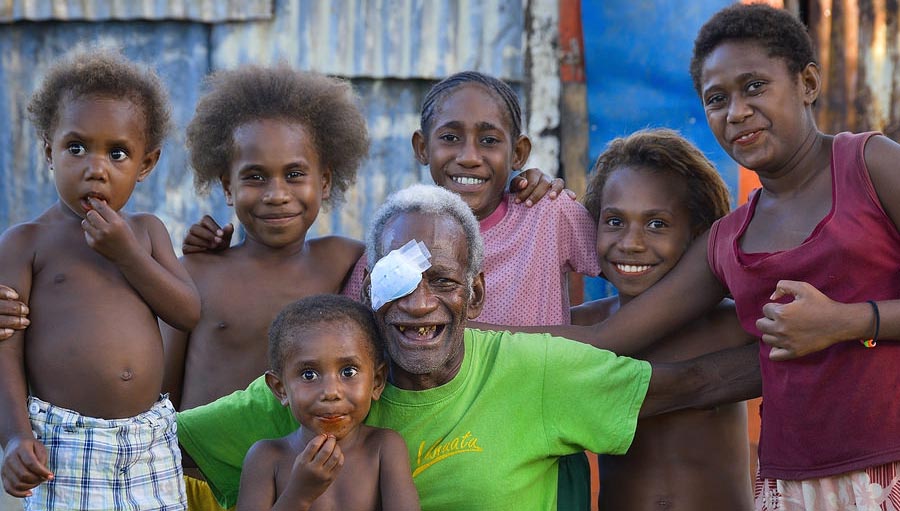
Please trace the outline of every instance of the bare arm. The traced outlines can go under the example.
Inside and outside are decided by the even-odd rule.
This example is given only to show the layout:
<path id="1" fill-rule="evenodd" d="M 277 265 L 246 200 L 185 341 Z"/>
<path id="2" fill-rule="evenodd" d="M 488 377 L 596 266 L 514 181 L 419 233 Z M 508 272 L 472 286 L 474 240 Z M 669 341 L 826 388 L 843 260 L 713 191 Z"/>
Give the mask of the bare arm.
<path id="1" fill-rule="evenodd" d="M 900 145 L 884 136 L 877 136 L 870 139 L 866 145 L 864 155 L 869 174 L 877 195 L 884 210 L 893 222 L 895 227 L 900 229 L 900 170 L 897 166 L 897 162 L 900 161 Z"/>
<path id="2" fill-rule="evenodd" d="M 788 304 L 768 303 L 763 306 L 763 316 L 755 323 L 762 333 L 762 340 L 773 347 L 769 356 L 771 360 L 785 360 L 799 357 L 819 351 L 839 342 L 864 340 L 872 338 L 878 325 L 878 338 L 882 340 L 900 340 L 900 300 L 876 301 L 879 312 L 877 321 L 872 306 L 868 303 L 841 303 L 830 299 L 813 286 L 804 282 L 779 280 L 773 300 L 785 295 L 791 295 L 795 298 Z"/>
<path id="3" fill-rule="evenodd" d="M 621 308 L 607 320 L 592 326 L 581 326 L 501 327 L 516 332 L 546 333 L 579 341 L 623 355 L 633 355 L 651 346 L 660 339 L 710 310 L 724 298 L 725 290 L 710 269 L 707 260 L 707 248 L 708 232 L 696 238 L 674 269 L 656 284 Z M 485 325 L 488 329 L 497 327 Z"/>
<path id="4" fill-rule="evenodd" d="M 763 333 L 762 340 L 772 346 L 770 358 L 774 360 L 783 360 L 798 357 L 824 349 L 836 343 L 871 338 L 876 326 L 875 314 L 869 303 L 842 303 L 831 300 L 814 287 L 806 283 L 791 281 L 779 281 L 772 302 L 763 307 L 764 317 L 757 321 L 757 326 Z M 874 136 L 867 142 L 864 155 L 870 178 L 882 207 L 896 228 L 900 228 L 900 171 L 895 163 L 900 160 L 900 145 L 883 136 Z M 900 300 L 879 300 L 879 339 L 900 340 Z M 775 299 L 784 295 L 793 295 L 795 300 L 787 304 L 774 303 Z"/>
<path id="5" fill-rule="evenodd" d="M 88 245 L 116 265 L 127 280 L 160 319 L 178 329 L 188 330 L 194 327 L 199 319 L 200 311 L 199 295 L 187 272 L 176 259 L 167 231 L 159 219 L 151 215 L 142 215 L 136 220 L 147 232 L 151 245 L 151 251 L 147 252 L 138 241 L 128 222 L 104 202 L 91 199 L 94 210 L 88 212 L 82 224 Z"/>
<path id="6" fill-rule="evenodd" d="M 678 363 L 652 364 L 652 373 L 648 391 L 640 411 L 639 417 L 651 416 L 687 408 L 707 408 L 727 403 L 737 402 L 761 396 L 761 378 L 758 361 L 759 349 L 756 343 L 720 351 Z"/>
<path id="7" fill-rule="evenodd" d="M 15 497 L 31 496 L 31 489 L 52 478 L 52 474 L 47 466 L 48 457 L 45 447 L 33 436 L 27 413 L 26 404 L 27 390 L 25 380 L 23 348 L 24 332 L 18 330 L 10 339 L 0 344 L 0 403 L 0 409 L 4 410 L 0 424 L 0 442 L 3 446 L 4 454 L 2 469 L 0 470 L 4 491 Z"/>
<path id="8" fill-rule="evenodd" d="M 391 430 L 385 430 L 384 435 L 385 439 L 382 444 L 381 449 L 380 472 L 379 476 L 380 494 L 382 498 L 381 507 L 384 511 L 420 511 L 418 495 L 412 478 L 408 452 L 406 444 L 399 434 Z"/>
<path id="9" fill-rule="evenodd" d="M 164 345 L 165 368 L 162 391 L 169 394 L 169 398 L 177 410 L 181 410 L 180 401 L 182 395 L 182 391 L 187 345 L 190 336 L 189 332 L 185 332 L 174 328 L 160 320 L 159 323 Z"/>
<path id="10" fill-rule="evenodd" d="M 0 443 L 5 451 L 0 477 L 7 493 L 16 497 L 23 497 L 31 494 L 30 489 L 53 477 L 46 465 L 48 457 L 43 445 L 34 438 L 26 408 L 27 389 L 24 365 L 24 331 L 18 330 L 7 341 L 0 343 L 0 411 Z M 6 282 L 18 290 L 22 301 L 27 303 L 30 296 L 32 281 L 33 234 L 28 229 L 14 228 L 0 237 L 0 281 Z"/>

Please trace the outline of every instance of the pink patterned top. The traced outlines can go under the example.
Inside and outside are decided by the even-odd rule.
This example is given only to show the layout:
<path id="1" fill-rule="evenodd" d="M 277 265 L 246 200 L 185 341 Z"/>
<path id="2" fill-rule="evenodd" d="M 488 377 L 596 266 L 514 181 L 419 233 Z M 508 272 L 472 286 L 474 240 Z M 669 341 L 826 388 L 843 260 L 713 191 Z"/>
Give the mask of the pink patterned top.
<path id="1" fill-rule="evenodd" d="M 497 209 L 480 223 L 485 246 L 484 272 L 486 280 L 486 301 L 482 313 L 476 320 L 481 322 L 505 325 L 528 326 L 570 324 L 567 272 L 572 271 L 595 277 L 600 271 L 596 251 L 596 225 L 585 208 L 565 194 L 554 200 L 542 200 L 531 207 L 515 203 L 513 195 L 508 194 Z"/>

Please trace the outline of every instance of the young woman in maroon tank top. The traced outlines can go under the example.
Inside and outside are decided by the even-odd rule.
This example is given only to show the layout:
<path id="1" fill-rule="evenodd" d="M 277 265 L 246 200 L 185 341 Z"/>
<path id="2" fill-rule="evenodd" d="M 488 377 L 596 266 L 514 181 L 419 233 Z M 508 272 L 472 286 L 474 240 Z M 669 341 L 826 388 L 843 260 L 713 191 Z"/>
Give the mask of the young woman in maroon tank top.
<path id="1" fill-rule="evenodd" d="M 636 298 L 593 333 L 619 343 L 640 338 L 645 342 L 697 317 L 728 294 L 733 295 L 743 328 L 760 338 L 760 363 L 763 382 L 762 431 L 756 509 L 825 509 L 828 501 L 842 509 L 853 507 L 897 509 L 900 498 L 900 409 L 892 391 L 900 387 L 900 270 L 900 171 L 900 145 L 879 134 L 829 136 L 817 130 L 813 109 L 823 83 L 805 27 L 787 12 L 758 5 L 734 5 L 717 13 L 702 27 L 695 43 L 691 72 L 711 129 L 721 146 L 736 162 L 758 174 L 762 186 L 746 205 L 717 222 L 708 235 L 698 238 L 673 271 L 651 289 Z"/>

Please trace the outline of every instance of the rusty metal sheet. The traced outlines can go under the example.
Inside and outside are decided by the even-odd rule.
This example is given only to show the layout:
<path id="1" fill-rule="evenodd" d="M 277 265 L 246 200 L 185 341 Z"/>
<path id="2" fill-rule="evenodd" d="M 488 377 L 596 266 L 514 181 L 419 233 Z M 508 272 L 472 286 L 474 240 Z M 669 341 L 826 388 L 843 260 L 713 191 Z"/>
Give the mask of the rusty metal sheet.
<path id="1" fill-rule="evenodd" d="M 809 0 L 808 20 L 823 78 L 823 91 L 819 98 L 816 114 L 819 127 L 828 134 L 843 131 L 879 131 L 896 141 L 900 141 L 900 40 L 900 4 L 895 0 Z"/>

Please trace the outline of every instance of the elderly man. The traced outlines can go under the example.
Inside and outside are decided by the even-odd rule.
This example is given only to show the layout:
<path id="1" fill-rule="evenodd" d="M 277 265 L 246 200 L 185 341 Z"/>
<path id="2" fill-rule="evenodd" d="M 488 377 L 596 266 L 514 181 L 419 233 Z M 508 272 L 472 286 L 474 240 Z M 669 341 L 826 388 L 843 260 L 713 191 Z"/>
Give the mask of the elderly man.
<path id="1" fill-rule="evenodd" d="M 685 407 L 711 405 L 734 395 L 736 389 L 723 390 L 728 383 L 720 379 L 720 359 L 734 363 L 733 381 L 749 395 L 758 393 L 758 378 L 743 368 L 754 365 L 755 351 L 749 350 L 741 361 L 712 355 L 693 363 L 651 367 L 649 363 L 626 358 L 579 343 L 539 334 L 513 334 L 465 329 L 467 320 L 478 315 L 484 299 L 484 280 L 480 270 L 482 245 L 477 222 L 468 207 L 455 195 L 435 186 L 415 186 L 393 195 L 376 214 L 367 239 L 369 267 L 375 270 L 365 286 L 384 334 L 391 365 L 390 384 L 370 412 L 366 423 L 398 430 L 408 444 L 415 483 L 425 510 L 556 509 L 557 458 L 586 449 L 603 453 L 625 453 L 632 439 L 638 417 Z M 297 427 L 289 411 L 281 406 L 260 378 L 244 391 L 179 414 L 179 437 L 185 451 L 194 458 L 224 505 L 235 503 L 243 455 L 257 439 L 283 436 Z M 422 248 L 428 249 L 426 269 L 420 272 L 412 255 Z M 386 268 L 375 265 L 385 257 Z"/>
<path id="2" fill-rule="evenodd" d="M 638 417 L 689 407 L 708 406 L 759 394 L 755 349 L 712 355 L 681 364 L 655 365 L 627 358 L 580 343 L 541 334 L 516 334 L 466 329 L 467 320 L 478 316 L 484 300 L 484 280 L 481 271 L 482 243 L 476 218 L 458 196 L 437 187 L 419 185 L 394 194 L 377 212 L 366 240 L 371 273 L 364 288 L 383 332 L 390 360 L 390 381 L 380 401 L 374 402 L 366 423 L 398 430 L 408 445 L 414 478 L 424 510 L 556 509 L 558 457 L 576 452 L 625 453 L 632 440 Z M 242 462 L 247 450 L 256 440 L 283 436 L 297 428 L 289 410 L 281 406 L 260 377 L 245 390 L 179 415 L 179 441 L 204 473 L 222 504 L 235 504 Z"/>

